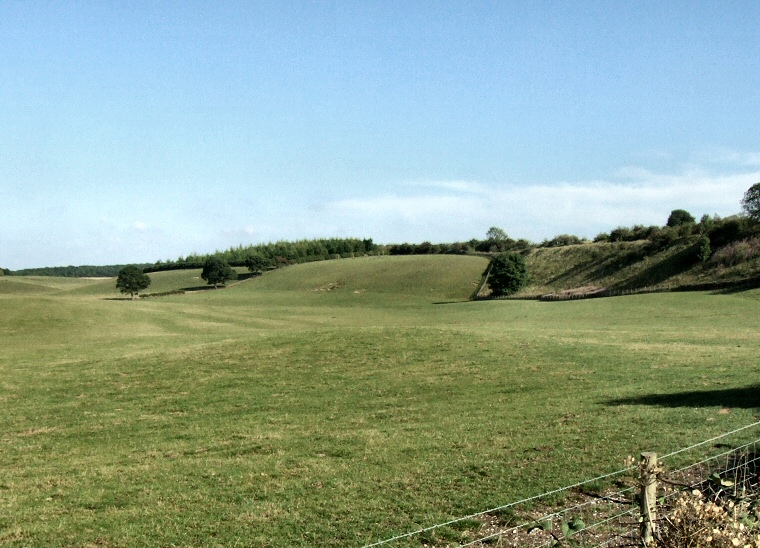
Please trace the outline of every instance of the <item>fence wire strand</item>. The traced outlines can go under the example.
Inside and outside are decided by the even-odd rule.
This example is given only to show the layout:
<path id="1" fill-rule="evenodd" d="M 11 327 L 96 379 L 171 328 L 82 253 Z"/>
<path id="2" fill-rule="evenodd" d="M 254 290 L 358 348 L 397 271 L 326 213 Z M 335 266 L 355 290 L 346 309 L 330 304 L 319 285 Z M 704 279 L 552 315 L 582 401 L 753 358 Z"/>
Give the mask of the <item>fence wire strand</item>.
<path id="1" fill-rule="evenodd" d="M 507 526 L 494 532 L 489 532 L 480 538 L 464 541 L 458 545 L 462 548 L 476 546 L 482 546 L 484 542 L 504 539 L 524 531 L 528 534 L 534 530 L 542 529 L 541 524 L 551 520 L 552 528 L 565 516 L 583 515 L 584 511 L 590 512 L 604 503 L 614 508 L 623 505 L 634 506 L 636 497 L 632 486 L 620 490 L 598 495 L 593 495 L 593 499 L 559 509 L 553 512 L 528 519 L 523 517 L 518 525 Z M 486 510 L 425 527 L 368 544 L 362 548 L 378 547 L 427 533 L 468 520 L 479 518 L 531 503 L 551 496 L 574 490 L 618 476 L 622 476 L 638 469 L 638 464 L 586 480 Z M 723 475 L 745 468 L 751 463 L 760 462 L 760 455 L 754 450 L 752 461 L 747 457 L 735 457 L 742 451 L 748 451 L 751 446 L 757 446 L 759 439 L 705 458 L 667 473 L 671 477 L 690 472 L 699 478 L 678 484 L 681 488 L 693 488 L 707 481 L 704 472 L 707 467 L 708 477 L 712 471 L 712 464 L 725 457 L 726 463 L 718 467 Z M 596 544 L 579 541 L 581 546 L 609 547 L 614 546 L 628 546 L 632 544 L 619 544 L 634 537 L 634 529 L 638 527 L 638 507 L 630 507 L 624 510 L 614 510 L 595 521 L 584 525 L 581 532 L 588 536 L 604 527 L 614 527 L 616 521 L 618 533 Z M 660 464 L 676 456 L 750 429 L 760 426 L 760 421 L 750 424 L 666 454 L 660 457 Z M 550 529 L 543 529 L 544 537 L 535 539 L 538 544 L 531 544 L 537 547 L 553 545 L 557 539 L 557 533 Z M 671 493 L 666 493 L 664 499 L 670 499 L 680 493 L 675 487 Z M 624 518 L 631 520 L 627 525 L 623 523 Z"/>

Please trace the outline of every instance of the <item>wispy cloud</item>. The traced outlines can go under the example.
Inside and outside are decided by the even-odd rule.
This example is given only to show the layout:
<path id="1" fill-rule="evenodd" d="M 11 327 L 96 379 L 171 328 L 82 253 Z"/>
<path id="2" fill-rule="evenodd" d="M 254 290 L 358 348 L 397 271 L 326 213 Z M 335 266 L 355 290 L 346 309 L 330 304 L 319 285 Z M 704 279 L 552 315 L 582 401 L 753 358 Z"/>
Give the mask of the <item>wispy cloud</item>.
<path id="1" fill-rule="evenodd" d="M 760 167 L 760 152 L 745 152 L 732 150 L 724 148 L 720 148 L 703 153 L 698 156 L 699 160 L 702 161 L 717 164 L 732 165 L 740 168 L 755 167 Z"/>
<path id="2" fill-rule="evenodd" d="M 524 237 L 537 241 L 562 233 L 571 233 L 588 237 L 621 225 L 644 224 L 664 225 L 670 211 L 677 208 L 687 209 L 697 216 L 716 213 L 725 216 L 740 212 L 740 200 L 745 190 L 760 179 L 760 170 L 728 175 L 716 175 L 690 167 L 676 174 L 661 173 L 630 166 L 618 171 L 608 180 L 523 186 L 469 184 L 478 191 L 461 193 L 456 185 L 433 183 L 426 185 L 428 192 L 420 197 L 389 194 L 368 198 L 339 200 L 329 204 L 326 210 L 334 221 L 346 225 L 363 225 L 388 241 L 421 241 L 425 239 L 450 240 L 481 237 L 489 226 L 501 226 L 513 237 Z"/>
<path id="3" fill-rule="evenodd" d="M 487 187 L 476 182 L 470 181 L 447 181 L 406 181 L 401 185 L 412 187 L 420 187 L 454 191 L 463 193 L 482 194 L 488 191 Z"/>

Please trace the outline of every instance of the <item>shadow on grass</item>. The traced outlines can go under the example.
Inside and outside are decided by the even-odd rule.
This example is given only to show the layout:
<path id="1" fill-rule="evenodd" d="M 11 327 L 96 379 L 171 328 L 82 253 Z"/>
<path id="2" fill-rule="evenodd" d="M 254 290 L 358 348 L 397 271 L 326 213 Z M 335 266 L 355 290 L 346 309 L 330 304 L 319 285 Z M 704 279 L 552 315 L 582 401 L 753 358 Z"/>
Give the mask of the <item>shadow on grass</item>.
<path id="1" fill-rule="evenodd" d="M 644 405 L 664 407 L 711 407 L 720 406 L 730 408 L 760 408 L 760 385 L 753 385 L 748 387 L 718 390 L 680 392 L 669 394 L 653 394 L 634 397 L 609 400 L 605 403 L 612 406 L 623 405 Z"/>
<path id="2" fill-rule="evenodd" d="M 723 287 L 715 290 L 713 293 L 723 295 L 729 295 L 736 294 L 754 289 L 760 288 L 760 277 L 753 277 L 755 278 L 750 278 L 736 282 L 733 286 Z"/>
<path id="3" fill-rule="evenodd" d="M 204 285 L 202 286 L 197 286 L 187 287 L 181 288 L 181 291 L 190 292 L 196 292 L 201 291 L 214 290 L 214 286 L 212 285 Z M 224 286 L 219 286 L 220 288 L 224 288 Z"/>
<path id="4" fill-rule="evenodd" d="M 659 285 L 693 267 L 698 261 L 697 254 L 698 244 L 694 244 L 655 264 L 620 284 L 615 288 L 624 289 L 629 289 Z"/>

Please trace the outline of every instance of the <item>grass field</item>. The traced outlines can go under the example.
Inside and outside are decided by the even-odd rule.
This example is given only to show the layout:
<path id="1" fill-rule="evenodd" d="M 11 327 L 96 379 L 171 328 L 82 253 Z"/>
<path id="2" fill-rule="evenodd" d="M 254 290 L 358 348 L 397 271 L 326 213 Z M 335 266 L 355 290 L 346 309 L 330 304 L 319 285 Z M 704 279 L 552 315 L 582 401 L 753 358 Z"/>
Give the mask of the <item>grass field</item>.
<path id="1" fill-rule="evenodd" d="M 647 295 L 557 303 L 526 301 L 467 302 L 487 262 L 477 257 L 421 256 L 367 258 L 303 264 L 244 280 L 227 289 L 128 301 L 114 289 L 114 281 L 1 277 L 0 286 L 0 546 L 356 546 L 488 508 L 622 467 L 624 457 L 644 450 L 666 452 L 756 420 L 760 403 L 757 387 L 760 370 L 760 294 L 757 290 L 730 294 L 690 293 Z M 202 286 L 198 271 L 155 273 L 149 293 Z"/>

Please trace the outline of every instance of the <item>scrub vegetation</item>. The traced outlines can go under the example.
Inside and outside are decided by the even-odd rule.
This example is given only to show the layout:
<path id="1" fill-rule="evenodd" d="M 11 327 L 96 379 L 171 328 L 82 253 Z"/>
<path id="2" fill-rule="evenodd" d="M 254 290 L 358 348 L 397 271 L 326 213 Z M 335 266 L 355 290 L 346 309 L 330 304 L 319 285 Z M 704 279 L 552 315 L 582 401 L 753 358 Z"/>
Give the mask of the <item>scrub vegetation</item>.
<path id="1" fill-rule="evenodd" d="M 642 450 L 665 452 L 754 421 L 760 408 L 757 386 L 760 339 L 760 291 L 668 293 L 556 303 L 521 300 L 469 301 L 489 260 L 479 256 L 427 255 L 368 257 L 303 264 L 253 275 L 240 266 L 239 279 L 220 291 L 207 290 L 200 268 L 151 273 L 151 293 L 185 293 L 131 301 L 119 294 L 111 280 L 2 276 L 0 289 L 0 546 L 356 546 L 492 507 L 622 467 L 625 458 Z M 531 278 L 545 285 L 549 275 L 534 264 Z M 559 248 L 580 255 L 588 244 Z M 419 538 L 399 545 L 420 546 Z"/>

